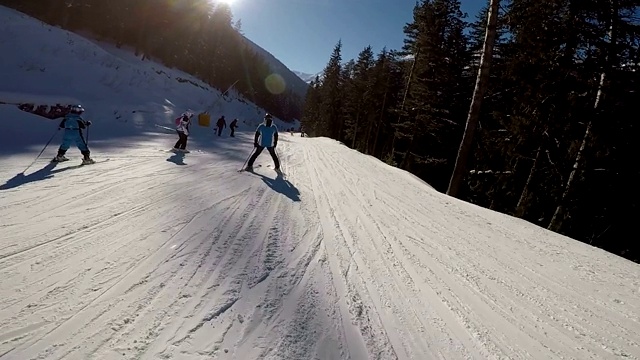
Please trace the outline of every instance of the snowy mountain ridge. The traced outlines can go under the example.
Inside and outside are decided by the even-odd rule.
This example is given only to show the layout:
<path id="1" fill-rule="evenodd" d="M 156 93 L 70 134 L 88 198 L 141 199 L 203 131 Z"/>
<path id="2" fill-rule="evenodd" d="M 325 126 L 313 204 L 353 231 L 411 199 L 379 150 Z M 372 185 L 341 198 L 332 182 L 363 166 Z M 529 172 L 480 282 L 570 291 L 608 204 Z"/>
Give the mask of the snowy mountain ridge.
<path id="1" fill-rule="evenodd" d="M 0 97 L 10 101 L 82 101 L 93 124 L 83 133 L 97 165 L 80 166 L 81 153 L 74 146 L 67 152 L 70 162 L 51 163 L 63 138 L 56 121 L 19 110 L 16 105 L 0 104 L 0 274 L 0 360 L 47 359 L 381 359 L 640 359 L 640 266 L 625 259 L 522 221 L 441 194 L 414 176 L 327 138 L 308 138 L 282 131 L 275 151 L 284 172 L 277 173 L 267 150 L 257 158 L 253 172 L 239 171 L 253 152 L 254 131 L 263 111 L 240 97 L 225 97 L 185 74 L 149 61 L 142 62 L 129 52 L 94 42 L 0 7 Z M 210 126 L 192 125 L 188 142 L 189 155 L 170 151 L 177 138 L 173 117 L 188 108 L 242 119 L 235 138 L 225 129 L 219 137 Z"/>
<path id="2" fill-rule="evenodd" d="M 294 75 L 295 74 L 301 79 L 308 84 L 316 79 L 316 77 L 322 77 L 323 71 L 314 74 L 310 74 L 293 70 Z"/>

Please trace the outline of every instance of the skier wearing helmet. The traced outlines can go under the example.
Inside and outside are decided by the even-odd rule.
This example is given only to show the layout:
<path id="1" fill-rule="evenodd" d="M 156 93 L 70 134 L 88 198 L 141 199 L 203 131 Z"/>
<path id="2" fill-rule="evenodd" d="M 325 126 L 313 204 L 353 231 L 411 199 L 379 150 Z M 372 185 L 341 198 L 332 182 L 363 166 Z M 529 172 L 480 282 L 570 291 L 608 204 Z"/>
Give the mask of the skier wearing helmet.
<path id="1" fill-rule="evenodd" d="M 62 142 L 59 148 L 57 156 L 51 161 L 56 162 L 60 162 L 70 160 L 64 156 L 72 143 L 75 143 L 78 148 L 84 156 L 82 164 L 91 164 L 96 162 L 90 158 L 90 151 L 81 130 L 91 125 L 91 121 L 87 121 L 82 118 L 81 115 L 85 110 L 81 105 L 73 105 L 70 109 L 69 113 L 65 116 L 59 125 L 59 129 L 65 129 Z"/>
<path id="2" fill-rule="evenodd" d="M 253 165 L 256 159 L 265 148 L 268 150 L 274 162 L 276 172 L 280 170 L 280 165 L 279 160 L 275 152 L 275 147 L 277 146 L 278 138 L 278 131 L 276 126 L 273 122 L 272 116 L 267 113 L 264 118 L 264 122 L 258 126 L 255 134 L 254 143 L 255 151 L 249 160 L 246 168 L 247 172 L 253 170 Z"/>

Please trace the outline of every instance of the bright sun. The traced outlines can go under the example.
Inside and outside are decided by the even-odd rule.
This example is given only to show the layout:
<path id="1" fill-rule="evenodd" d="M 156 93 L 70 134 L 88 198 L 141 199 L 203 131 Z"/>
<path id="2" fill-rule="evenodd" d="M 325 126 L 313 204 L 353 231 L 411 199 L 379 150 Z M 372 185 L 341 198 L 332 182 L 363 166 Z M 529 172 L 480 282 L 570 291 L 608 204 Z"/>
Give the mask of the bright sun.
<path id="1" fill-rule="evenodd" d="M 230 5 L 234 3 L 236 1 L 234 0 L 212 0 L 213 3 L 217 3 L 216 2 L 225 4 Z"/>

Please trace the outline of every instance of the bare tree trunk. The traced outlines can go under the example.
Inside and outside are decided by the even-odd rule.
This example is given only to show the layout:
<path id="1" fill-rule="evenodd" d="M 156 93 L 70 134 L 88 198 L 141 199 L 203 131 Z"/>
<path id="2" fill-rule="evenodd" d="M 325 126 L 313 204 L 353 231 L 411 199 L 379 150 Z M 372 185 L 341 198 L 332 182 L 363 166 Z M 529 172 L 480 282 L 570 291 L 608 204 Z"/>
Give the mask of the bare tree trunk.
<path id="1" fill-rule="evenodd" d="M 515 210 L 514 216 L 521 218 L 524 214 L 526 209 L 525 203 L 529 196 L 529 190 L 531 182 L 537 168 L 537 164 L 538 164 L 541 152 L 542 146 L 541 144 L 537 150 L 535 159 L 531 168 L 530 173 L 525 184 Z"/>
<path id="2" fill-rule="evenodd" d="M 571 172 L 561 198 L 548 227 L 548 229 L 556 232 L 560 229 L 565 218 L 564 213 L 564 204 L 569 194 L 578 171 L 582 160 L 583 154 L 590 136 L 592 125 L 592 121 L 589 121 L 586 128 L 584 136 L 582 140 L 581 145 L 576 155 L 576 158 Z M 596 103 L 598 103 L 601 93 L 600 89 L 596 98 Z M 604 72 L 601 77 L 601 85 L 604 80 Z"/>
<path id="3" fill-rule="evenodd" d="M 453 173 L 448 187 L 447 194 L 451 196 L 457 197 L 467 169 L 467 164 L 472 145 L 479 119 L 482 101 L 487 88 L 497 28 L 497 22 L 500 0 L 490 0 L 490 5 L 488 13 L 488 17 L 483 49 L 480 61 L 480 66 L 465 129 L 457 157 Z"/>
<path id="4" fill-rule="evenodd" d="M 138 26 L 139 26 L 136 40 L 135 45 L 135 55 L 138 56 L 142 53 L 142 60 L 144 61 L 146 57 L 146 52 L 149 51 L 148 46 L 148 39 L 147 41 L 148 33 L 148 19 L 150 12 L 150 5 L 148 0 L 144 0 L 139 6 L 142 8 L 142 14 L 144 14 L 141 19 Z"/>
<path id="5" fill-rule="evenodd" d="M 419 53 L 419 49 L 414 56 L 413 62 L 409 72 L 409 76 L 403 97 L 402 103 L 401 104 L 400 113 L 398 117 L 398 124 L 402 116 L 404 109 L 405 104 L 412 81 L 413 74 L 416 64 Z M 391 154 L 392 152 L 392 158 L 396 157 L 395 156 L 395 143 L 397 136 L 395 130 L 393 135 Z"/>
<path id="6" fill-rule="evenodd" d="M 385 112 L 388 90 L 388 78 L 387 81 L 387 87 L 385 91 L 385 95 L 384 96 L 379 119 L 377 123 L 376 132 L 372 149 L 369 150 L 369 154 L 375 156 L 375 152 L 377 147 L 378 140 L 381 128 L 383 124 L 384 110 Z M 367 149 L 369 149 L 368 141 L 369 142 L 371 127 L 370 129 L 367 142 Z M 371 124 L 375 123 L 373 120 Z"/>
<path id="7" fill-rule="evenodd" d="M 565 212 L 564 205 L 570 193 L 584 155 L 584 151 L 590 138 L 593 120 L 590 120 L 587 125 L 584 136 L 582 140 L 581 145 L 576 155 L 576 158 L 561 198 L 547 229 L 556 232 L 560 230 L 566 217 Z M 609 29 L 606 36 L 609 40 L 606 51 L 604 69 L 601 74 L 594 106 L 596 114 L 604 95 L 604 89 L 607 71 L 610 68 L 614 55 L 616 41 L 615 36 L 616 25 L 618 14 L 617 0 L 610 0 L 610 16 L 611 16 Z"/>
<path id="8" fill-rule="evenodd" d="M 358 147 L 358 151 L 362 152 L 364 154 L 368 154 L 368 140 L 367 140 L 371 130 L 373 121 L 370 119 L 372 119 L 372 115 L 367 112 L 366 116 L 363 120 L 364 124 L 361 125 L 363 130 L 363 140 L 359 142 Z"/>
<path id="9" fill-rule="evenodd" d="M 76 11 L 75 4 L 75 2 L 76 1 L 72 0 L 67 3 L 66 1 L 62 9 L 62 20 L 60 23 L 62 28 L 64 29 L 68 29 L 69 18 L 71 12 Z"/>
<path id="10" fill-rule="evenodd" d="M 343 132 L 344 122 L 339 120 L 339 116 L 336 114 L 335 113 L 333 119 L 333 123 L 338 122 L 338 131 L 335 138 L 336 139 L 341 142 L 345 140 L 344 139 L 342 136 Z"/>
<path id="11" fill-rule="evenodd" d="M 373 128 L 376 124 L 376 122 L 372 115 L 371 117 L 370 115 L 370 120 L 367 122 L 369 123 L 367 129 L 365 138 L 364 151 L 365 154 L 372 154 L 371 150 L 370 149 L 370 141 Z"/>
<path id="12" fill-rule="evenodd" d="M 411 153 L 411 149 L 412 149 L 414 143 L 415 135 L 412 135 L 408 146 L 404 155 L 403 159 L 400 164 L 400 168 L 405 170 L 409 170 L 409 157 Z"/>
<path id="13" fill-rule="evenodd" d="M 357 136 L 358 128 L 359 124 L 360 110 L 359 110 L 356 116 L 356 121 L 354 129 L 351 147 L 353 149 L 355 149 L 356 140 Z"/>

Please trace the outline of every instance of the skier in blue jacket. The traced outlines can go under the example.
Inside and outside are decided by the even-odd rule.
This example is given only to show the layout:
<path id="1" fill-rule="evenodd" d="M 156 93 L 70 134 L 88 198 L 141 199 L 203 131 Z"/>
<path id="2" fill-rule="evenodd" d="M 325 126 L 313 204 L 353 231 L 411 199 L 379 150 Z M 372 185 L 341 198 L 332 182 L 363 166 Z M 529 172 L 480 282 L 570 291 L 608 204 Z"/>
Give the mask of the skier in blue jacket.
<path id="1" fill-rule="evenodd" d="M 70 160 L 64 156 L 73 141 L 78 148 L 84 156 L 82 164 L 91 164 L 95 162 L 90 157 L 90 151 L 82 133 L 82 129 L 86 128 L 87 126 L 91 125 L 91 121 L 87 121 L 82 118 L 81 115 L 84 111 L 81 105 L 72 105 L 70 111 L 63 119 L 59 125 L 59 129 L 65 129 L 62 142 L 59 148 L 57 156 L 51 161 L 56 162 L 60 162 Z"/>
<path id="2" fill-rule="evenodd" d="M 277 146 L 278 138 L 278 131 L 276 126 L 273 122 L 272 116 L 270 114 L 266 114 L 264 118 L 264 122 L 258 126 L 255 134 L 254 143 L 255 151 L 249 160 L 246 168 L 247 172 L 253 170 L 253 165 L 256 159 L 265 148 L 268 150 L 274 162 L 276 172 L 280 170 L 280 165 L 279 160 L 275 152 L 275 147 Z"/>

